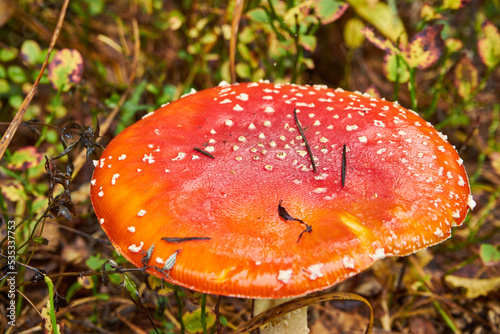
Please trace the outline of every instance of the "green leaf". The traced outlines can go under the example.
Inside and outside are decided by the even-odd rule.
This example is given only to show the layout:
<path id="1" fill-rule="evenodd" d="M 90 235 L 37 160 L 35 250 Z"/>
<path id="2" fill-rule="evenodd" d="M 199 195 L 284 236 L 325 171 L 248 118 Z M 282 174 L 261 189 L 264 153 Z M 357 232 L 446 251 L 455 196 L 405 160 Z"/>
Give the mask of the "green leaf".
<path id="1" fill-rule="evenodd" d="M 9 62 L 15 59 L 18 54 L 18 50 L 16 48 L 8 47 L 6 48 L 4 48 L 0 49 L 0 61 L 6 63 L 4 62 Z"/>
<path id="2" fill-rule="evenodd" d="M 0 96 L 4 95 L 8 95 L 10 91 L 10 86 L 6 79 L 0 79 Z"/>
<path id="3" fill-rule="evenodd" d="M 101 259 L 99 254 L 96 255 L 91 255 L 87 261 L 86 260 L 86 264 L 90 269 L 95 270 L 100 270 L 101 265 L 107 261 L 106 259 Z"/>
<path id="4" fill-rule="evenodd" d="M 305 50 L 310 51 L 314 51 L 317 41 L 316 37 L 311 35 L 300 35 L 299 39 L 299 43 Z"/>
<path id="5" fill-rule="evenodd" d="M 43 154 L 37 152 L 37 149 L 33 146 L 23 147 L 18 149 L 10 156 L 8 160 L 7 167 L 12 170 L 23 170 L 37 166 L 43 159 Z"/>
<path id="6" fill-rule="evenodd" d="M 0 190 L 3 196 L 9 200 L 15 203 L 20 202 L 25 202 L 28 198 L 24 188 L 19 184 L 3 184 Z"/>
<path id="7" fill-rule="evenodd" d="M 403 23 L 397 12 L 393 11 L 385 2 L 379 1 L 376 2 L 363 0 L 346 0 L 356 12 L 364 19 L 370 23 L 383 35 L 388 38 L 393 42 L 399 41 L 404 45 L 406 45 L 408 37 Z"/>
<path id="8" fill-rule="evenodd" d="M 467 99 L 478 87 L 478 72 L 468 57 L 463 57 L 456 66 L 455 71 L 455 84 L 457 88 L 459 94 L 463 99 Z"/>
<path id="9" fill-rule="evenodd" d="M 9 105 L 14 109 L 19 109 L 23 101 L 24 100 L 22 96 L 18 94 L 12 94 L 14 95 L 10 95 L 8 99 Z"/>
<path id="10" fill-rule="evenodd" d="M 443 3 L 443 4 L 440 9 L 455 9 L 453 10 L 459 9 L 463 7 L 468 3 L 471 1 L 469 0 L 444 0 Z"/>
<path id="11" fill-rule="evenodd" d="M 436 11 L 436 9 L 432 6 L 428 4 L 424 4 L 421 9 L 420 12 L 420 16 L 423 20 L 427 22 L 433 20 L 442 18 L 442 15 Z"/>
<path id="12" fill-rule="evenodd" d="M 345 24 L 343 32 L 344 40 L 347 46 L 353 49 L 359 48 L 363 43 L 365 38 L 362 31 L 365 27 L 364 22 L 357 18 L 351 18 Z"/>
<path id="13" fill-rule="evenodd" d="M 38 64 L 41 57 L 42 51 L 39 45 L 36 41 L 32 40 L 27 40 L 22 44 L 20 52 L 21 54 L 21 58 L 30 64 L 34 65 Z"/>
<path id="14" fill-rule="evenodd" d="M 394 82 L 399 81 L 399 83 L 407 83 L 410 77 L 410 74 L 408 70 L 401 59 L 400 59 L 398 64 L 397 55 L 393 53 L 387 53 L 384 58 L 383 69 L 386 76 L 389 81 Z M 398 76 L 399 73 L 399 78 Z"/>
<path id="15" fill-rule="evenodd" d="M 499 247 L 496 247 L 490 244 L 481 244 L 480 249 L 480 256 L 483 262 L 486 266 L 493 266 L 500 262 L 500 251 Z"/>
<path id="16" fill-rule="evenodd" d="M 480 57 L 482 61 L 488 68 L 492 68 L 496 66 L 500 61 L 500 34 L 498 28 L 490 22 L 485 21 L 482 26 L 483 37 L 478 40 L 478 49 Z"/>
<path id="17" fill-rule="evenodd" d="M 250 78 L 251 74 L 251 69 L 249 65 L 245 63 L 238 63 L 235 69 L 238 76 L 245 79 L 248 78 Z"/>
<path id="18" fill-rule="evenodd" d="M 403 54 L 411 68 L 425 69 L 433 65 L 439 58 L 441 56 L 444 43 L 441 37 L 441 32 L 444 26 L 440 24 L 440 25 L 429 26 L 412 38 L 408 47 L 404 50 Z"/>
<path id="19" fill-rule="evenodd" d="M 201 308 L 199 308 L 194 311 L 185 313 L 182 318 L 185 325 L 186 329 L 189 333 L 202 333 L 203 329 L 201 321 Z M 212 327 L 215 323 L 215 315 L 212 311 L 207 309 L 205 313 L 207 328 Z"/>
<path id="20" fill-rule="evenodd" d="M 77 50 L 71 49 L 62 49 L 56 53 L 52 61 L 50 62 L 48 70 L 48 77 L 54 88 L 63 92 L 66 92 L 81 81 L 83 70 L 83 59 L 81 55 Z"/>
<path id="21" fill-rule="evenodd" d="M 12 65 L 7 68 L 7 73 L 10 80 L 15 83 L 21 84 L 27 82 L 27 77 L 25 73 L 21 67 L 16 65 Z"/>
<path id="22" fill-rule="evenodd" d="M 316 11 L 315 9 L 316 14 L 321 21 L 322 24 L 327 24 L 333 22 L 342 16 L 349 6 L 348 4 L 342 1 L 332 0 L 318 0 L 316 6 Z"/>
<path id="23" fill-rule="evenodd" d="M 445 42 L 445 45 L 449 54 L 456 52 L 457 52 L 463 48 L 463 43 L 461 40 L 452 38 L 448 38 Z"/>
<path id="24" fill-rule="evenodd" d="M 261 23 L 270 23 L 270 20 L 267 13 L 266 12 L 263 8 L 258 7 L 248 11 L 245 15 L 248 18 L 253 21 Z"/>

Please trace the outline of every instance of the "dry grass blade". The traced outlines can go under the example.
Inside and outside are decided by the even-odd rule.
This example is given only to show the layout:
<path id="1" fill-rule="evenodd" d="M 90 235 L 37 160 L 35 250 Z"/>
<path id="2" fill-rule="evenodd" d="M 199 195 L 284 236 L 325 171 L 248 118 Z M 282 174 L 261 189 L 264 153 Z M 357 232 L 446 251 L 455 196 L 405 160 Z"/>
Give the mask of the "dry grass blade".
<path id="1" fill-rule="evenodd" d="M 363 297 L 356 294 L 345 292 L 328 293 L 320 292 L 295 299 L 279 305 L 264 312 L 254 317 L 239 327 L 233 334 L 240 334 L 249 332 L 260 327 L 278 317 L 280 317 L 289 312 L 320 302 L 330 300 L 354 300 L 361 301 L 369 307 L 370 311 L 370 316 L 369 323 L 365 332 L 367 334 L 372 333 L 374 319 L 373 316 L 373 310 L 368 301 Z"/>
<path id="2" fill-rule="evenodd" d="M 234 14 L 231 26 L 231 34 L 229 55 L 230 57 L 230 65 L 231 79 L 233 83 L 236 82 L 235 59 L 237 36 L 242 13 L 244 5 L 244 0 L 237 0 L 235 5 Z"/>
<path id="3" fill-rule="evenodd" d="M 130 94 L 132 90 L 132 86 L 134 79 L 135 81 L 140 50 L 140 42 L 139 29 L 137 21 L 133 18 L 132 22 L 134 37 L 134 57 L 132 61 L 131 68 L 131 72 L 128 81 L 129 85 L 121 97 L 118 103 L 105 120 L 100 126 L 101 133 L 99 135 L 101 136 L 106 133 L 124 103 Z M 74 162 L 74 166 L 73 177 L 76 176 L 86 162 L 86 152 L 82 150 L 76 158 Z M 102 142 L 100 137 L 98 142 Z"/>
<path id="4" fill-rule="evenodd" d="M 32 87 L 21 105 L 0 142 L 0 159 L 2 158 L 5 152 L 16 132 L 18 128 L 21 123 L 25 113 L 35 94 L 38 87 L 40 81 L 49 61 L 50 56 L 53 49 L 59 36 L 60 31 L 62 27 L 69 2 L 69 0 L 65 0 L 61 9 L 56 27 L 55 28 L 54 33 L 50 42 L 46 58 L 42 65 L 40 72 Z"/>

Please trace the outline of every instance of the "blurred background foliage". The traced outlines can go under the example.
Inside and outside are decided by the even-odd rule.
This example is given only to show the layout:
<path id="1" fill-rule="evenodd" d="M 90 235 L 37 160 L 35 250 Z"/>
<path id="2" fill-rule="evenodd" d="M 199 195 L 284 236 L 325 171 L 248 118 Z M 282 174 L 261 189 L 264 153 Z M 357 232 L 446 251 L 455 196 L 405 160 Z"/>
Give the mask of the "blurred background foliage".
<path id="1" fill-rule="evenodd" d="M 499 280 L 500 244 L 499 232 L 500 158 L 499 132 L 500 112 L 500 4 L 498 0 L 431 0 L 427 1 L 331 0 L 190 0 L 184 1 L 138 0 L 121 1 L 85 0 L 71 1 L 54 52 L 21 125 L 0 164 L 0 211 L 3 221 L 0 232 L 1 246 L 6 247 L 5 221 L 16 219 L 17 261 L 32 267 L 19 267 L 18 295 L 16 328 L 6 327 L 5 312 L 0 312 L 2 332 L 42 331 L 42 319 L 55 320 L 70 333 L 153 332 L 152 321 L 161 333 L 201 332 L 201 307 L 207 307 L 205 322 L 214 331 L 216 297 L 207 298 L 187 290 L 164 286 L 139 271 L 104 274 L 127 262 L 115 253 L 96 220 L 89 199 L 90 162 L 80 167 L 75 158 L 80 151 L 90 156 L 99 153 L 98 134 L 104 146 L 114 135 L 146 114 L 192 90 L 212 87 L 221 82 L 268 80 L 304 84 L 324 84 L 395 100 L 419 113 L 447 135 L 463 156 L 478 206 L 450 241 L 404 260 L 388 259 L 332 289 L 358 292 L 371 300 L 376 313 L 375 329 L 408 333 L 462 332 L 489 333 L 500 328 Z M 41 70 L 63 1 L 57 0 L 0 0 L 0 130 L 3 134 Z M 364 330 L 366 313 L 360 305 L 331 303 L 312 308 L 311 319 L 313 333 Z M 219 321 L 227 332 L 250 318 L 249 306 L 241 300 L 226 297 L 220 307 Z M 7 302 L 5 280 L 0 281 L 1 300 Z M 107 124 L 105 131 L 99 131 L 97 120 Z M 36 314 L 42 307 L 47 313 Z"/>

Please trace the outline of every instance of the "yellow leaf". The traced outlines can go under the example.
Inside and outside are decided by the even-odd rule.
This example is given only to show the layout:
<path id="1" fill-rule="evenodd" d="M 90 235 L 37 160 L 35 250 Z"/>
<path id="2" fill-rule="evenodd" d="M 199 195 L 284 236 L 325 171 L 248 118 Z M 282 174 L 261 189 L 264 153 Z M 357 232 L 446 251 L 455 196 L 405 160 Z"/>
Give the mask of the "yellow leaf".
<path id="1" fill-rule="evenodd" d="M 347 0 L 347 1 L 361 17 L 370 23 L 382 34 L 394 42 L 398 41 L 404 45 L 406 45 L 408 40 L 407 34 L 403 22 L 397 13 L 393 12 L 389 6 L 385 3 L 380 1 L 374 4 L 372 4 L 365 0 Z"/>
<path id="2" fill-rule="evenodd" d="M 362 30 L 364 27 L 364 23 L 360 19 L 354 18 L 350 18 L 346 23 L 343 31 L 344 33 L 344 40 L 347 46 L 353 49 L 359 48 L 364 41 L 364 35 L 362 34 Z"/>
<path id="3" fill-rule="evenodd" d="M 482 27 L 482 31 L 484 36 L 477 41 L 479 54 L 481 59 L 484 64 L 490 68 L 495 67 L 500 61 L 500 34 L 497 28 L 491 22 L 485 21 Z"/>
<path id="4" fill-rule="evenodd" d="M 478 279 L 466 278 L 455 276 L 449 275 L 445 277 L 445 281 L 455 288 L 462 288 L 466 289 L 465 297 L 472 299 L 476 298 L 480 296 L 485 296 L 489 293 L 498 290 L 500 287 L 500 277 L 489 279 Z"/>

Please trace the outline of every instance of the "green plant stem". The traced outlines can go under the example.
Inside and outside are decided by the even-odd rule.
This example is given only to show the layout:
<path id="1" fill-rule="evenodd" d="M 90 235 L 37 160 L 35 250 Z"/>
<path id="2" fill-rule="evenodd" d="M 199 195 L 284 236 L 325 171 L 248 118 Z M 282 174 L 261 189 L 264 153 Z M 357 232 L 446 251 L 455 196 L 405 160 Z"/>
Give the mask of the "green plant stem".
<path id="1" fill-rule="evenodd" d="M 183 313 L 182 315 L 183 304 L 181 299 L 179 295 L 179 290 L 177 286 L 176 289 L 174 291 L 174 295 L 176 299 L 178 306 L 178 319 L 181 327 L 180 330 L 181 334 L 184 334 L 185 332 L 185 326 L 183 320 Z"/>
<path id="2" fill-rule="evenodd" d="M 408 68 L 410 75 L 409 84 L 408 82 L 411 100 L 411 109 L 416 112 L 417 112 L 417 107 L 418 105 L 416 95 L 416 68 Z"/>
<path id="3" fill-rule="evenodd" d="M 400 81 L 399 83 L 400 73 L 399 69 L 400 65 L 400 55 L 397 55 L 396 58 L 396 69 L 397 67 L 396 73 L 396 77 L 395 86 L 394 90 L 393 101 L 398 101 L 399 97 Z"/>
<path id="4" fill-rule="evenodd" d="M 293 60 L 292 77 L 291 81 L 292 83 L 296 83 L 299 70 L 298 68 L 300 63 L 299 60 L 299 56 L 301 59 L 302 53 L 302 49 L 299 44 L 299 32 L 300 26 L 298 22 L 298 17 L 299 16 L 295 15 L 295 28 L 294 43 L 296 48 L 296 52 Z"/>
<path id="5" fill-rule="evenodd" d="M 434 86 L 434 91 L 433 93 L 431 105 L 425 113 L 425 119 L 429 119 L 435 112 L 440 93 L 441 93 L 443 79 L 448 70 L 445 65 L 448 60 L 450 56 L 450 55 L 445 48 L 443 60 L 441 62 L 440 70 L 438 78 L 435 85 Z"/>
<path id="6" fill-rule="evenodd" d="M 203 329 L 203 333 L 206 334 L 207 334 L 207 329 L 206 316 L 205 311 L 206 313 L 206 302 L 207 294 L 202 294 L 201 301 L 201 324 Z"/>
<path id="7" fill-rule="evenodd" d="M 56 113 L 57 112 L 55 108 L 56 105 L 60 105 L 60 103 L 62 91 L 59 89 L 57 92 L 55 97 L 51 104 L 53 105 L 54 109 L 48 117 L 45 123 L 50 124 L 55 119 Z M 45 140 L 47 131 L 47 127 L 43 127 L 41 133 L 40 137 L 37 140 L 34 146 L 39 147 L 44 140 Z"/>
<path id="8" fill-rule="evenodd" d="M 450 318 L 448 314 L 443 308 L 437 300 L 435 300 L 434 302 L 433 300 L 433 305 L 444 320 L 448 326 L 453 332 L 454 333 L 461 333 L 461 332 L 457 327 L 454 321 Z"/>
<path id="9" fill-rule="evenodd" d="M 48 312 L 50 316 L 54 334 L 60 334 L 59 330 L 57 326 L 57 322 L 55 314 L 54 295 L 54 288 L 52 280 L 46 275 L 44 275 L 44 280 L 48 288 L 49 294 L 48 304 L 49 306 Z"/>

